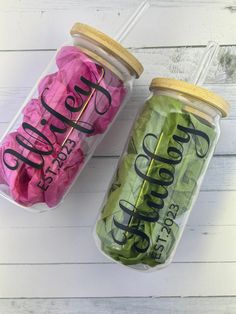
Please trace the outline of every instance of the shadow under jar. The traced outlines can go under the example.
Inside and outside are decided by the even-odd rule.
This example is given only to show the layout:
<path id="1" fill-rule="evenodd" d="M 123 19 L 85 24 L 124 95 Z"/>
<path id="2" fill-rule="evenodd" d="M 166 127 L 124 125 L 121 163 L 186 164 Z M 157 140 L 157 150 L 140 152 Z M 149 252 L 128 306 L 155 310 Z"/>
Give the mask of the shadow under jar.
<path id="1" fill-rule="evenodd" d="M 28 97 L 17 115 L 1 140 L 0 147 L 0 192 L 2 196 L 26 208 L 36 210 L 44 210 L 57 206 L 61 201 L 90 158 L 94 150 L 131 94 L 134 80 L 142 74 L 143 67 L 135 57 L 116 41 L 97 30 L 87 25 L 76 23 L 71 30 L 71 41 L 59 49 L 49 65 Z"/>
<path id="2" fill-rule="evenodd" d="M 152 93 L 140 111 L 130 133 L 128 140 L 105 198 L 102 207 L 95 229 L 95 238 L 98 247 L 105 255 L 122 264 L 141 270 L 159 269 L 170 263 L 182 234 L 190 212 L 198 194 L 202 180 L 214 151 L 220 132 L 219 122 L 221 118 L 227 116 L 229 109 L 228 103 L 219 96 L 203 88 L 179 80 L 160 78 L 156 78 L 151 81 L 150 89 Z"/>

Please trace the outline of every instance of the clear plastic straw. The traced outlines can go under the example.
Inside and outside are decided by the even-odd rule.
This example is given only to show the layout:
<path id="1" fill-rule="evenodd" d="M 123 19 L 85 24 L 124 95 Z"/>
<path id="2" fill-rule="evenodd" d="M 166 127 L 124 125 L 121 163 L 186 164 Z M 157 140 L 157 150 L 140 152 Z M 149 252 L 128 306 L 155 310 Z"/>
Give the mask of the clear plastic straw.
<path id="1" fill-rule="evenodd" d="M 191 83 L 192 83 L 196 85 L 203 85 L 209 71 L 209 69 L 212 63 L 219 51 L 219 47 L 220 48 L 218 43 L 210 41 L 206 47 L 201 60 L 198 67 L 191 80 L 190 79 Z"/>
<path id="2" fill-rule="evenodd" d="M 115 37 L 115 40 L 119 42 L 122 42 L 128 34 L 133 28 L 136 24 L 137 22 L 144 13 L 150 6 L 149 0 L 144 0 L 146 1 L 142 1 L 142 2 L 131 16 L 124 25 Z"/>
<path id="3" fill-rule="evenodd" d="M 196 72 L 194 74 L 190 80 L 190 82 L 196 85 L 203 85 L 209 71 L 209 69 L 218 52 L 219 52 L 219 45 L 217 42 L 209 41 L 206 47 L 198 67 Z M 135 11 L 130 17 L 115 37 L 115 38 L 118 42 L 122 42 L 127 36 L 147 9 L 150 7 L 150 0 L 145 0 L 141 2 L 141 3 Z"/>

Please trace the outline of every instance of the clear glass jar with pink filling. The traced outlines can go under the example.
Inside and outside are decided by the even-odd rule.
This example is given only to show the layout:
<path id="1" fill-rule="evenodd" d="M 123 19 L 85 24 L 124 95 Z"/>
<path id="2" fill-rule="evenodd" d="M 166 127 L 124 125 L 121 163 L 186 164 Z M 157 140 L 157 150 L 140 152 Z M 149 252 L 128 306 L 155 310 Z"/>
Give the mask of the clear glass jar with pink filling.
<path id="1" fill-rule="evenodd" d="M 113 39 L 99 31 L 87 25 L 76 23 L 71 30 L 71 41 L 60 48 L 39 80 L 34 87 L 2 138 L 0 144 L 0 194 L 15 203 L 28 209 L 37 210 L 44 210 L 56 207 L 61 201 L 80 173 L 121 109 L 127 101 L 132 91 L 133 82 L 141 75 L 143 68 L 137 59 L 126 49 Z"/>

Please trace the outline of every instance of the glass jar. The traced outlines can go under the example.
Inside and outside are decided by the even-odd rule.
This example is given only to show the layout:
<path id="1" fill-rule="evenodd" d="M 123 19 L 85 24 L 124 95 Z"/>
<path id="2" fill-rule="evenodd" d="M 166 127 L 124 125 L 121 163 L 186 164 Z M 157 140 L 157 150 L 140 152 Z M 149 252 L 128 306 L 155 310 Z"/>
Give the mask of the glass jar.
<path id="1" fill-rule="evenodd" d="M 228 114 L 229 106 L 225 100 L 210 91 L 185 82 L 172 79 L 154 78 L 150 86 L 151 95 L 141 109 L 133 126 L 123 153 L 103 203 L 101 212 L 95 227 L 95 239 L 98 247 L 105 255 L 122 264 L 141 270 L 149 270 L 162 268 L 171 262 L 178 243 L 180 239 L 192 207 L 199 192 L 200 186 L 212 155 L 220 133 L 219 123 L 220 119 Z"/>
<path id="2" fill-rule="evenodd" d="M 35 210 L 43 210 L 57 206 L 61 201 L 80 173 L 96 147 L 101 140 L 122 107 L 128 99 L 131 93 L 134 80 L 141 75 L 143 68 L 137 59 L 126 49 L 113 39 L 93 28 L 84 24 L 76 23 L 71 30 L 71 41 L 59 49 L 51 62 L 28 97 L 1 140 L 0 145 L 0 191 L 1 195 L 21 206 Z"/>

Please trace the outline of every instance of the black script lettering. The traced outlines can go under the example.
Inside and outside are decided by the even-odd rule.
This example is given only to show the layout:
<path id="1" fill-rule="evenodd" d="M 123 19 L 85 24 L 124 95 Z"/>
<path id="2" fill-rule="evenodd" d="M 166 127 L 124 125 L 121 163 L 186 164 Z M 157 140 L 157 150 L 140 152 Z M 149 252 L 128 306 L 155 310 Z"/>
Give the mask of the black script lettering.
<path id="1" fill-rule="evenodd" d="M 35 141 L 40 143 L 43 144 L 44 148 L 49 147 L 51 148 L 48 151 L 42 150 L 37 149 L 36 147 L 32 145 L 29 140 L 24 137 L 20 134 L 17 134 L 16 137 L 16 141 L 22 146 L 32 152 L 34 152 L 41 155 L 50 155 L 53 153 L 54 149 L 52 144 L 48 138 L 42 133 L 34 127 L 31 125 L 25 122 L 22 125 L 23 128 L 26 133 L 31 137 L 37 140 Z M 30 143 L 30 145 L 25 144 L 24 141 L 21 140 L 22 137 L 26 142 Z M 33 132 L 33 134 L 27 131 L 29 130 Z M 35 133 L 37 136 L 32 135 Z"/>
<path id="2" fill-rule="evenodd" d="M 85 77 L 81 76 L 81 81 L 89 87 L 87 92 L 76 85 L 74 88 L 74 89 L 78 95 L 80 93 L 87 96 L 90 95 L 92 88 L 99 92 L 100 92 L 106 97 L 108 101 L 108 106 L 104 108 L 106 109 L 100 110 L 99 109 L 97 103 L 97 95 L 96 93 L 95 100 L 95 111 L 100 115 L 102 115 L 106 113 L 109 109 L 112 103 L 112 98 L 110 94 L 106 89 L 101 86 L 86 79 Z"/>
<path id="3" fill-rule="evenodd" d="M 56 111 L 47 104 L 45 98 L 44 99 L 45 93 L 48 89 L 49 88 L 45 88 L 41 96 L 41 102 L 44 108 L 54 116 L 60 120 L 61 121 L 73 128 L 79 131 L 87 134 L 91 134 L 94 132 L 94 128 L 88 123 L 86 122 L 82 122 L 84 126 L 78 124 L 81 122 L 79 121 L 76 123 L 73 121 L 67 118 L 58 112 Z M 90 126 L 90 128 L 86 127 L 89 126 Z"/>
<path id="4" fill-rule="evenodd" d="M 80 97 L 81 103 L 79 103 L 77 107 L 75 107 L 76 101 L 75 97 L 71 95 L 70 95 L 66 97 L 65 103 L 65 107 L 71 112 L 78 112 L 82 109 L 83 105 L 83 101 L 81 95 L 77 95 Z"/>
<path id="5" fill-rule="evenodd" d="M 116 228 L 120 229 L 120 230 L 124 231 L 123 235 L 123 239 L 119 240 L 115 236 L 114 230 L 112 230 L 112 237 L 114 241 L 118 244 L 122 245 L 126 243 L 128 239 L 127 234 L 136 236 L 140 239 L 134 243 L 134 247 L 136 251 L 141 253 L 145 252 L 148 248 L 150 244 L 150 240 L 149 238 L 145 233 L 134 226 L 130 226 L 124 225 L 125 224 L 118 222 L 113 216 L 113 222 Z M 129 202 L 128 202 L 124 200 L 120 200 L 119 205 L 121 209 L 126 214 L 131 218 L 131 217 L 135 219 L 135 221 L 138 221 L 138 226 L 141 221 L 153 222 L 157 222 L 159 219 L 159 214 L 153 211 L 154 215 L 155 216 L 149 216 L 143 215 L 134 210 L 135 206 Z M 131 210 L 126 206 L 131 206 L 133 210 Z"/>
<path id="6" fill-rule="evenodd" d="M 172 184 L 174 179 L 174 176 L 172 172 L 168 169 L 164 168 L 160 168 L 159 171 L 159 176 L 164 180 L 157 179 L 150 176 L 144 173 L 139 169 L 138 165 L 138 161 L 143 158 L 149 161 L 151 160 L 144 154 L 139 154 L 136 158 L 134 165 L 135 170 L 138 175 L 139 176 L 150 183 L 164 186 L 168 186 Z M 166 181 L 166 177 L 163 176 L 164 174 L 169 177 L 170 180 L 167 180 Z"/>
<path id="7" fill-rule="evenodd" d="M 168 164 L 173 165 L 179 164 L 181 162 L 182 158 L 182 152 L 178 149 L 174 147 L 169 147 L 167 151 L 168 155 L 174 159 L 169 159 L 162 157 L 159 156 L 152 152 L 148 147 L 146 143 L 149 138 L 153 138 L 156 140 L 156 144 L 158 139 L 156 135 L 151 133 L 146 134 L 143 141 L 143 149 L 147 156 L 148 156 L 152 159 Z M 175 153 L 175 155 L 174 156 L 170 154 L 171 153 Z"/>
<path id="8" fill-rule="evenodd" d="M 186 143 L 190 141 L 190 136 L 189 134 L 193 135 L 196 145 L 195 144 L 196 152 L 196 153 L 199 158 L 203 158 L 207 155 L 209 148 L 210 144 L 210 140 L 208 136 L 205 132 L 198 130 L 194 128 L 193 129 L 191 128 L 185 127 L 181 125 L 177 124 L 177 129 L 183 132 L 188 136 L 184 137 L 186 138 L 175 135 L 173 137 L 174 140 L 178 142 Z M 205 142 L 207 145 L 206 151 L 202 153 L 199 152 L 197 148 L 197 138 L 199 141 L 199 138 L 202 138 Z"/>
<path id="9" fill-rule="evenodd" d="M 168 196 L 168 191 L 167 189 L 174 181 L 175 166 L 181 162 L 183 158 L 183 144 L 190 142 L 191 136 L 192 135 L 195 141 L 196 155 L 201 158 L 205 157 L 209 149 L 210 144 L 210 140 L 207 134 L 199 130 L 186 127 L 178 124 L 176 129 L 184 134 L 175 134 L 171 137 L 179 147 L 171 146 L 167 147 L 167 153 L 170 158 L 162 157 L 154 153 L 158 144 L 158 139 L 156 135 L 151 133 L 146 134 L 143 140 L 142 147 L 145 154 L 139 154 L 136 158 L 134 164 L 134 168 L 137 175 L 145 181 L 152 185 L 158 185 L 158 192 L 154 191 L 150 191 L 150 196 L 157 198 L 158 202 L 148 199 L 147 204 L 152 211 L 156 212 L 155 221 L 147 215 L 141 215 L 135 206 L 124 200 L 121 200 L 132 206 L 132 209 L 129 209 L 120 202 L 119 203 L 121 209 L 130 217 L 128 224 L 120 223 L 113 217 L 114 226 L 119 229 L 124 231 L 121 240 L 116 239 L 114 231 L 113 229 L 112 234 L 113 240 L 118 244 L 122 245 L 126 243 L 128 239 L 127 234 L 136 235 L 140 237 L 142 244 L 147 244 L 141 247 L 137 245 L 140 243 L 136 241 L 134 246 L 137 252 L 146 252 L 150 244 L 150 239 L 144 232 L 138 229 L 141 221 L 157 222 L 159 219 L 159 210 L 165 206 L 164 201 Z M 146 162 L 150 164 L 153 160 L 161 162 L 161 167 L 157 167 L 159 174 L 159 178 L 155 178 L 149 175 L 148 172 L 144 173 L 140 169 L 142 164 Z M 200 138 L 204 140 L 207 145 L 206 151 L 202 153 L 199 152 L 197 148 L 197 142 Z M 151 150 L 148 146 L 148 141 L 155 139 L 155 147 Z M 161 253 L 165 246 L 160 245 L 157 249 L 161 257 Z M 166 218 L 166 223 L 168 219 L 168 225 L 172 225 L 174 219 Z M 166 240 L 161 238 L 158 234 L 157 241 L 161 241 L 166 242 Z M 136 227 L 133 220 L 131 227 L 130 223 L 133 219 L 139 222 Z"/>
<path id="10" fill-rule="evenodd" d="M 3 157 L 3 161 L 7 168 L 8 168 L 11 170 L 15 170 L 18 168 L 19 164 L 18 160 L 17 159 L 13 159 L 15 160 L 15 165 L 11 165 L 7 162 L 6 157 L 7 154 L 9 154 L 18 158 L 18 159 L 31 166 L 34 168 L 39 169 L 43 168 L 44 162 L 44 160 L 41 156 L 41 163 L 39 164 L 32 161 L 26 158 L 16 151 L 12 149 L 6 149 L 4 152 Z"/>
<path id="11" fill-rule="evenodd" d="M 21 146 L 26 149 L 30 152 L 35 153 L 40 158 L 41 162 L 37 163 L 25 157 L 18 152 L 12 149 L 6 149 L 3 154 L 3 159 L 4 163 L 7 167 L 8 168 L 12 170 L 16 170 L 19 166 L 19 162 L 15 158 L 15 165 L 11 165 L 7 162 L 6 155 L 11 155 L 17 158 L 27 164 L 37 169 L 42 169 L 44 164 L 44 160 L 42 156 L 43 155 L 48 155 L 52 154 L 53 150 L 53 146 L 52 144 L 47 137 L 34 127 L 28 123 L 24 122 L 22 126 L 25 132 L 31 137 L 35 139 L 46 147 L 49 147 L 50 149 L 46 151 L 47 150 L 38 149 L 36 146 L 36 142 L 34 145 L 26 138 L 22 135 L 21 134 L 17 134 L 15 138 L 17 143 Z M 36 136 L 33 135 L 35 134 Z"/>

